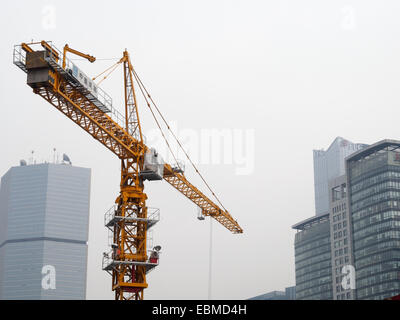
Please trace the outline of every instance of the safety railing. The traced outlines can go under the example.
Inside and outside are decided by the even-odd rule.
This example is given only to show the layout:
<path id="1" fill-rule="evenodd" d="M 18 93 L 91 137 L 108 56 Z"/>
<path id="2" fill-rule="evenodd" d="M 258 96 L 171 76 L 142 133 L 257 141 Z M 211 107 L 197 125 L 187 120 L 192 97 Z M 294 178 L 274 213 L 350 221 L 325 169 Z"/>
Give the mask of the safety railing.
<path id="1" fill-rule="evenodd" d="M 13 51 L 13 63 L 26 73 L 27 72 L 26 65 L 25 51 L 23 50 L 21 45 L 15 45 Z"/>
<path id="2" fill-rule="evenodd" d="M 50 46 L 49 55 L 46 60 L 58 71 L 62 73 L 67 74 L 78 82 L 85 91 L 87 95 L 91 96 L 92 99 L 96 99 L 110 111 L 111 113 L 113 108 L 112 103 L 112 98 L 103 90 L 94 83 L 92 79 L 88 76 L 74 64 L 71 60 L 64 56 L 62 52 L 54 46 L 52 42 L 48 42 L 49 46 Z"/>
<path id="3" fill-rule="evenodd" d="M 171 166 L 173 171 L 179 173 L 184 173 L 185 169 L 185 162 L 181 160 L 178 160 Z"/>
<path id="4" fill-rule="evenodd" d="M 118 205 L 114 204 L 111 208 L 107 210 L 104 216 L 104 223 L 107 227 L 117 221 L 120 221 L 124 219 L 126 221 L 136 221 L 145 220 L 153 224 L 159 221 L 160 219 L 160 209 L 158 208 L 147 208 L 147 217 L 146 219 L 137 217 L 136 215 L 132 215 L 125 217 L 123 217 L 119 214 L 118 209 Z"/>
<path id="5" fill-rule="evenodd" d="M 143 261 L 121 260 L 114 250 L 111 250 L 108 252 L 103 253 L 102 262 L 102 269 L 105 270 L 110 270 L 115 266 L 124 264 L 127 265 L 142 265 L 146 266 L 147 272 L 158 265 L 159 263 L 159 254 L 157 254 L 157 258 L 155 259 L 152 258 L 152 254 L 156 251 L 154 250 L 148 250 L 148 259 L 145 261 Z"/>
<path id="6" fill-rule="evenodd" d="M 116 122 L 120 127 L 125 128 L 125 116 L 119 112 L 116 108 L 114 108 L 111 96 L 107 94 L 104 90 L 97 86 L 90 77 L 89 77 L 81 70 L 69 59 L 65 57 L 65 66 L 63 69 L 63 53 L 56 47 L 55 47 L 51 41 L 47 41 L 48 48 L 47 52 L 49 53 L 45 59 L 49 64 L 53 68 L 71 81 L 74 85 L 78 87 L 88 99 L 103 111 L 108 114 L 112 120 Z M 27 72 L 26 65 L 26 54 L 21 45 L 14 45 L 13 54 L 13 63 L 26 73 Z M 40 45 L 40 41 L 35 43 L 28 43 L 27 46 L 34 47 Z"/>

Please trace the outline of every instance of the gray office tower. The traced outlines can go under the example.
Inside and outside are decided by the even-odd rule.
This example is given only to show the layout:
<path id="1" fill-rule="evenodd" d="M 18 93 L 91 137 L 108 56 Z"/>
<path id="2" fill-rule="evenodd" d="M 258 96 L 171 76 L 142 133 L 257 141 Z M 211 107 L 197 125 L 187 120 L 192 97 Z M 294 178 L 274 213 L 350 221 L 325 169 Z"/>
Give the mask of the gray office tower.
<path id="1" fill-rule="evenodd" d="M 337 137 L 332 143 L 326 151 L 322 150 L 313 150 L 314 170 L 314 181 L 315 205 L 316 215 L 323 215 L 329 213 L 329 181 L 340 176 L 345 174 L 345 158 L 356 151 L 361 149 L 368 145 L 357 143 L 353 143 L 341 137 Z"/>
<path id="2" fill-rule="evenodd" d="M 347 159 L 347 178 L 350 221 L 352 225 L 353 256 L 355 272 L 356 299 L 385 299 L 400 294 L 400 141 L 388 140 L 383 140 L 355 153 Z"/>
<path id="3" fill-rule="evenodd" d="M 20 166 L 11 168 L 1 179 L 0 198 L 0 299 L 86 299 L 86 289 L 87 250 L 90 194 L 90 181 L 91 173 L 90 169 L 77 167 L 65 164 L 47 164 L 27 165 L 23 161 Z"/>
<path id="4" fill-rule="evenodd" d="M 347 213 L 347 195 L 345 169 L 345 158 L 351 154 L 367 146 L 363 144 L 355 144 L 338 136 L 326 150 L 314 150 L 314 170 L 315 204 L 316 214 L 312 217 L 295 224 L 292 228 L 296 230 L 295 241 L 296 299 L 303 300 L 314 299 L 318 300 L 343 299 L 354 299 L 354 290 L 349 286 L 342 286 L 343 277 L 343 267 L 349 265 L 352 261 L 350 228 L 349 217 Z"/>

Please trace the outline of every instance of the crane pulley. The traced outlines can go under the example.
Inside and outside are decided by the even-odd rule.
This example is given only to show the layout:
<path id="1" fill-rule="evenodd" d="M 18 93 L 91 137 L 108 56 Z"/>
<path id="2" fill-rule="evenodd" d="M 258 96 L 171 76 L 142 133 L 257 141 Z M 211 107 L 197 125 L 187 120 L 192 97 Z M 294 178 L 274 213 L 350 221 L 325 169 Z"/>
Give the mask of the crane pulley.
<path id="1" fill-rule="evenodd" d="M 122 58 L 115 65 L 123 64 L 125 109 L 123 115 L 113 106 L 111 98 L 89 77 L 65 56 L 69 52 L 94 62 L 97 58 L 72 49 L 66 44 L 62 53 L 49 42 L 43 41 L 35 43 L 23 43 L 14 47 L 14 64 L 27 73 L 27 84 L 38 94 L 116 155 L 121 160 L 121 173 L 120 192 L 106 222 L 106 226 L 113 232 L 113 251 L 109 254 L 104 254 L 103 269 L 112 274 L 112 288 L 115 292 L 115 299 L 143 299 L 143 291 L 147 287 L 146 274 L 158 264 L 160 246 L 148 250 L 147 245 L 147 232 L 157 221 L 146 205 L 147 196 L 144 192 L 144 180 L 163 179 L 180 192 L 199 207 L 203 215 L 212 217 L 233 233 L 240 233 L 244 231 L 224 207 L 201 175 L 203 180 L 220 205 L 216 204 L 187 180 L 181 168 L 169 164 L 153 160 L 158 156 L 153 150 L 144 144 L 134 84 L 135 80 L 153 114 L 150 103 L 154 106 L 164 122 L 169 126 L 133 68 L 128 52 L 124 50 Z M 33 50 L 32 45 L 40 44 L 44 50 Z M 200 173 L 192 162 L 196 172 Z"/>

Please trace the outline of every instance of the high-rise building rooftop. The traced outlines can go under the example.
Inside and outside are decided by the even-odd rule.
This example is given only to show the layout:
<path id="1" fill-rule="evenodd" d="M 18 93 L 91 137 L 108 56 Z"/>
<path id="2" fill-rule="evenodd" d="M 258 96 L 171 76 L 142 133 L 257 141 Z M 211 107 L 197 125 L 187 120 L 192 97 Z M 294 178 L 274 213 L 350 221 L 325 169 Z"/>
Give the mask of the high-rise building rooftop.
<path id="1" fill-rule="evenodd" d="M 313 151 L 314 171 L 314 181 L 315 205 L 316 215 L 319 215 L 329 213 L 329 181 L 342 175 L 345 174 L 345 158 L 355 152 L 367 146 L 366 144 L 354 143 L 341 137 L 337 137 L 331 144 L 326 151 L 322 149 Z"/>

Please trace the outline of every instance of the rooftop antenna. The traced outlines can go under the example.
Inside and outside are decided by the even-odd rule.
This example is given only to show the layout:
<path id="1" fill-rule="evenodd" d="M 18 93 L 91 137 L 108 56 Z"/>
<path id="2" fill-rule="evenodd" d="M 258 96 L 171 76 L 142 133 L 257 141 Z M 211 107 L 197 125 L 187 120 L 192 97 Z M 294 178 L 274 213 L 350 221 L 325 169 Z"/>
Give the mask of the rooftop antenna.
<path id="1" fill-rule="evenodd" d="M 72 164 L 72 163 L 69 157 L 64 152 L 63 157 L 63 162 L 68 162 L 71 166 Z"/>
<path id="2" fill-rule="evenodd" d="M 33 164 L 34 163 L 34 159 L 33 161 L 34 157 L 33 159 L 34 151 L 33 149 L 31 152 L 31 154 L 30 163 Z"/>
<path id="3" fill-rule="evenodd" d="M 53 151 L 53 164 L 57 163 L 55 162 L 56 160 L 56 149 L 54 146 Z"/>

